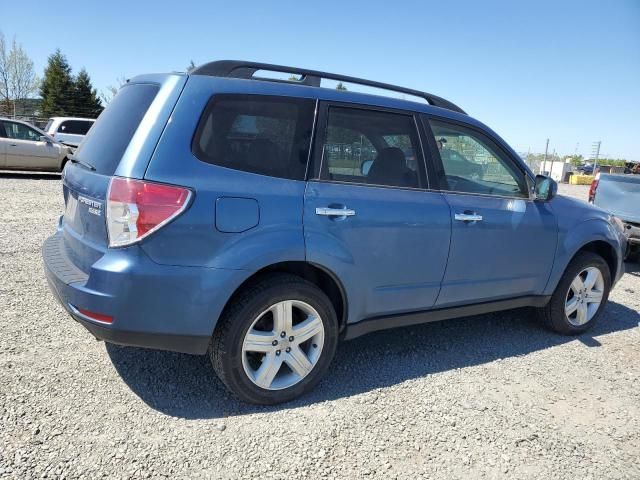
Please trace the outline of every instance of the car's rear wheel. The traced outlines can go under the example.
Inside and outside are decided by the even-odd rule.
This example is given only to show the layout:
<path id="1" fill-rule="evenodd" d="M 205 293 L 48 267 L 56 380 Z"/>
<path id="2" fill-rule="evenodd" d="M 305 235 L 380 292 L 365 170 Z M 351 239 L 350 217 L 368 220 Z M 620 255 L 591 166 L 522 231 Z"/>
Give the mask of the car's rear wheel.
<path id="1" fill-rule="evenodd" d="M 549 303 L 544 307 L 539 309 L 541 318 L 550 328 L 559 333 L 566 334 L 576 334 L 584 332 L 593 326 L 601 314 L 607 301 L 611 285 L 611 278 L 608 265 L 603 258 L 593 252 L 580 252 L 570 263 L 559 283 Z"/>
<path id="2" fill-rule="evenodd" d="M 275 404 L 290 400 L 312 389 L 326 372 L 335 353 L 338 329 L 336 314 L 330 301 L 322 291 L 313 284 L 297 276 L 286 274 L 270 274 L 238 294 L 223 314 L 214 333 L 210 349 L 210 357 L 215 371 L 226 386 L 243 401 L 261 404 Z"/>

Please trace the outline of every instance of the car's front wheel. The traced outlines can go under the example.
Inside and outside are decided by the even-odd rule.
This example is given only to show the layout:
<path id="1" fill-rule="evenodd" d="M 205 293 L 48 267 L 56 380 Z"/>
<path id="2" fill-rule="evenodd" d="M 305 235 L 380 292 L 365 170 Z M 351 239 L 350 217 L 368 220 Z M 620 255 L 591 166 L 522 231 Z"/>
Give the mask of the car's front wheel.
<path id="1" fill-rule="evenodd" d="M 338 325 L 336 315 L 331 302 L 323 292 L 313 284 L 299 277 L 287 274 L 271 274 L 239 293 L 222 315 L 214 333 L 210 349 L 210 356 L 214 369 L 224 384 L 243 401 L 260 404 L 275 404 L 290 400 L 312 389 L 326 372 L 334 355 L 337 343 Z"/>
<path id="2" fill-rule="evenodd" d="M 594 253 L 586 251 L 580 253 L 570 262 L 551 299 L 545 307 L 539 309 L 541 318 L 550 328 L 559 333 L 566 334 L 579 334 L 591 328 L 600 316 L 607 301 L 611 285 L 611 276 L 607 262 L 600 256 Z"/>

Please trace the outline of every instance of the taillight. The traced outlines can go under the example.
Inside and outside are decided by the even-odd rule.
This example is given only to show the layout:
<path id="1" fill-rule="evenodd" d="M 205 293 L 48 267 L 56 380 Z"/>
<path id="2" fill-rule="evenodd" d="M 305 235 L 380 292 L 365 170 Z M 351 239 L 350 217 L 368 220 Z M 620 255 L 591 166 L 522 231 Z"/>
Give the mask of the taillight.
<path id="1" fill-rule="evenodd" d="M 596 191 L 598 186 L 600 174 L 598 172 L 592 181 L 589 192 L 589 202 L 591 202 L 592 203 L 595 199 Z"/>
<path id="2" fill-rule="evenodd" d="M 107 199 L 107 227 L 110 247 L 119 247 L 129 245 L 146 237 L 163 226 L 183 212 L 187 206 L 192 192 L 186 188 L 118 177 L 114 177 L 111 181 Z"/>

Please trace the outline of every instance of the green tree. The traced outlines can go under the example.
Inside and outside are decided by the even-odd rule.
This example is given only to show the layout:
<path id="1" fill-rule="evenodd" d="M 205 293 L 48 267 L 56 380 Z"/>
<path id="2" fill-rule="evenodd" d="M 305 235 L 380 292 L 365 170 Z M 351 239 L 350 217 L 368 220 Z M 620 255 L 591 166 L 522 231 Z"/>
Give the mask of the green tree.
<path id="1" fill-rule="evenodd" d="M 97 93 L 96 89 L 93 88 L 90 78 L 86 70 L 83 68 L 78 74 L 75 79 L 74 84 L 73 115 L 83 117 L 95 118 L 100 114 L 103 109 L 102 103 Z"/>
<path id="2" fill-rule="evenodd" d="M 71 68 L 68 63 L 66 58 L 58 48 L 53 54 L 49 56 L 40 90 L 40 94 L 42 98 L 41 113 L 44 116 L 69 116 L 73 114 L 74 103 L 73 99 L 75 91 L 73 79 L 71 75 Z"/>
<path id="3" fill-rule="evenodd" d="M 570 163 L 574 166 L 578 166 L 583 164 L 584 162 L 584 157 L 581 155 L 573 154 L 575 155 L 568 155 L 564 160 L 568 159 Z"/>
<path id="4" fill-rule="evenodd" d="M 339 82 L 336 86 L 336 90 L 345 91 L 347 90 L 347 87 L 341 82 Z"/>

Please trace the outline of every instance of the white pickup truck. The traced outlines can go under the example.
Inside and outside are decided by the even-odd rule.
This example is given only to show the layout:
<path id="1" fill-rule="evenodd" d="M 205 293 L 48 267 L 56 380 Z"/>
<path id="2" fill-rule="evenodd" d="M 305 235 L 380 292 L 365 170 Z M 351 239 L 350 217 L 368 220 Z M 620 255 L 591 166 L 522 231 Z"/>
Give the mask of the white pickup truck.
<path id="1" fill-rule="evenodd" d="M 619 218 L 624 224 L 628 247 L 628 257 L 637 259 L 640 252 L 640 175 L 619 175 L 598 173 L 592 183 L 589 193 L 589 201 Z"/>

